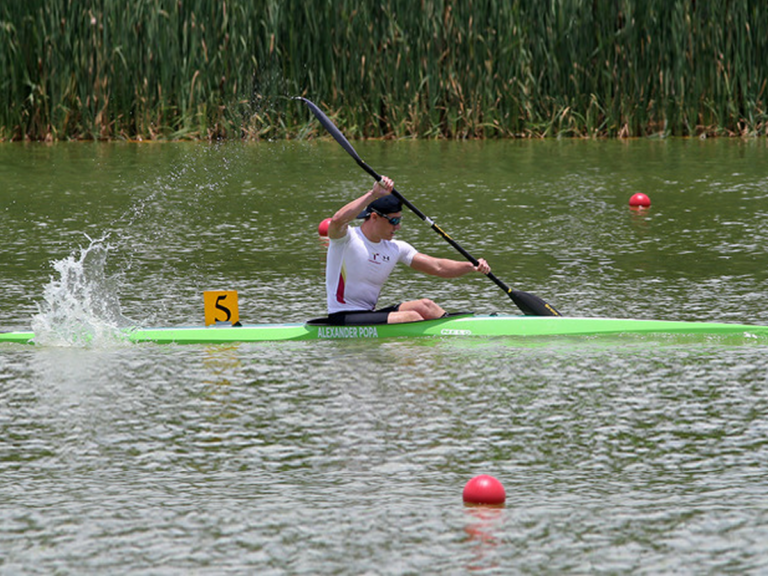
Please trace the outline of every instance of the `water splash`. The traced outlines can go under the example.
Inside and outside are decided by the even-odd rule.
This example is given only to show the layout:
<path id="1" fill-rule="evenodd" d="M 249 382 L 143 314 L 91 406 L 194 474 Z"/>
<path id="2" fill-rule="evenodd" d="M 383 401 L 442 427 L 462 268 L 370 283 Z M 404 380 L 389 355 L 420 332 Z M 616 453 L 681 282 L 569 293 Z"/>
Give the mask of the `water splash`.
<path id="1" fill-rule="evenodd" d="M 84 248 L 80 248 L 67 257 L 51 263 L 59 277 L 53 277 L 44 289 L 44 301 L 38 305 L 38 313 L 32 319 L 32 326 L 35 336 L 35 343 L 58 346 L 98 346 L 114 344 L 125 340 L 124 330 L 134 324 L 122 315 L 118 294 L 120 279 L 119 275 L 107 276 L 106 267 L 108 253 L 111 249 L 106 237 L 95 240 L 88 237 L 90 244 Z"/>
<path id="2" fill-rule="evenodd" d="M 243 154 L 242 148 L 222 145 L 196 145 L 177 154 L 175 148 L 169 150 L 165 166 L 161 173 L 154 173 L 131 188 L 132 202 L 104 224 L 93 237 L 83 234 L 87 241 L 84 247 L 74 249 L 70 256 L 50 262 L 55 273 L 43 289 L 43 297 L 32 320 L 36 342 L 56 346 L 110 346 L 123 339 L 125 328 L 152 323 L 157 316 L 164 321 L 178 312 L 168 313 L 167 306 L 186 297 L 206 262 L 204 253 L 190 254 L 186 247 L 191 224 L 205 226 L 206 220 L 200 215 L 213 214 L 220 197 L 219 193 L 229 182 L 233 155 Z M 165 298 L 153 303 L 151 310 L 130 308 L 131 298 L 125 307 L 141 317 L 138 323 L 123 317 L 118 294 L 122 289 L 131 294 L 144 294 L 151 290 L 162 293 Z M 118 269 L 118 275 L 108 272 Z"/>

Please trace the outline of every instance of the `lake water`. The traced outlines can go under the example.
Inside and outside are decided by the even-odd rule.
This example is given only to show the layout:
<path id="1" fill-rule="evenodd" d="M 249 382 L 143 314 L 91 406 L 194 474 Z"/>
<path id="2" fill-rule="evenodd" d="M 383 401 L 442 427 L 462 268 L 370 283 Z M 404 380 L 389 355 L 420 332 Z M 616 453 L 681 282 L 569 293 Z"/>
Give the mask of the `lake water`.
<path id="1" fill-rule="evenodd" d="M 768 348 L 764 343 L 619 337 L 594 339 L 333 341 L 207 346 L 125 345 L 109 337 L 109 327 L 126 323 L 154 326 L 203 323 L 202 290 L 237 289 L 244 322 L 299 321 L 324 314 L 324 246 L 317 234 L 317 224 L 370 185 L 370 180 L 333 141 L 210 145 L 200 143 L 0 145 L 0 221 L 4 235 L 0 265 L 0 329 L 27 329 L 33 323 L 59 344 L 0 347 L 0 574 L 175 574 L 632 573 L 723 574 L 766 573 L 768 563 Z M 393 177 L 399 190 L 512 287 L 538 294 L 568 315 L 700 320 L 768 324 L 768 145 L 765 140 L 550 141 L 515 142 L 368 142 L 354 145 L 375 170 Z M 507 296 L 483 276 L 441 281 L 401 268 L 387 284 L 381 303 L 428 295 L 452 310 L 517 313 Z M 464 484 L 476 474 L 492 474 L 506 486 L 507 505 L 500 509 L 466 508 L 461 497 Z M 406 213 L 400 237 L 436 256 L 455 257 L 451 248 L 415 216 Z M 651 196 L 650 210 L 630 211 L 627 200 L 638 191 Z M 82 329 L 99 335 L 87 346 L 75 337 Z"/>

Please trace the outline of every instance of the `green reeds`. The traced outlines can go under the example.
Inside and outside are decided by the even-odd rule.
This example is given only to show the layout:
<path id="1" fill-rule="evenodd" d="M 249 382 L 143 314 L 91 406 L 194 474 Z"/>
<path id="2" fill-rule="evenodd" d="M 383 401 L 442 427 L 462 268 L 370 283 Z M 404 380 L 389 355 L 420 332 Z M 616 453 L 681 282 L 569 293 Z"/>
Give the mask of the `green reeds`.
<path id="1" fill-rule="evenodd" d="M 322 104 L 351 137 L 489 137 L 695 135 L 765 135 L 768 131 L 768 6 L 761 0 L 726 2 L 692 2 L 688 0 L 394 0 L 319 0 L 291 3 L 274 0 L 7 0 L 0 5 L 0 139 L 284 138 L 305 135 L 314 128 L 306 111 L 284 96 L 305 95 Z"/>

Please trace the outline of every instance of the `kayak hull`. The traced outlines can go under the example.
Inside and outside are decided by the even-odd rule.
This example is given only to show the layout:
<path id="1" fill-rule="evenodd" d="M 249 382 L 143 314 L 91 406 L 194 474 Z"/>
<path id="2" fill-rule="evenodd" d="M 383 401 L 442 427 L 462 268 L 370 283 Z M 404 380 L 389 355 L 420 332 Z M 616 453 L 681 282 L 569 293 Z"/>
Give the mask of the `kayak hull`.
<path id="1" fill-rule="evenodd" d="M 392 325 L 342 326 L 315 325 L 304 323 L 229 325 L 130 329 L 124 332 L 125 339 L 137 343 L 143 342 L 189 344 L 215 344 L 219 343 L 353 339 L 360 340 L 425 337 L 453 338 L 462 337 L 543 337 L 624 334 L 662 334 L 743 335 L 747 337 L 768 337 L 768 326 L 723 323 L 604 318 L 519 316 L 507 315 L 464 315 L 435 320 Z M 34 332 L 0 332 L 0 342 L 34 343 Z"/>

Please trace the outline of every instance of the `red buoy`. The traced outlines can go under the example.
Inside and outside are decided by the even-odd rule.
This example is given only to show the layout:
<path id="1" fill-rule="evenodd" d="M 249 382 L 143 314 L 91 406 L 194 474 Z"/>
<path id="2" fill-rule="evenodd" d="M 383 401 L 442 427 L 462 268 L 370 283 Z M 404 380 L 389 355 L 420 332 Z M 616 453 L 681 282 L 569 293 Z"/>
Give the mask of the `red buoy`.
<path id="1" fill-rule="evenodd" d="M 630 207 L 637 208 L 646 208 L 650 207 L 651 203 L 650 198 L 646 195 L 642 193 L 636 193 L 630 198 L 629 203 Z"/>
<path id="2" fill-rule="evenodd" d="M 495 477 L 488 475 L 479 475 L 468 481 L 463 490 L 463 499 L 466 504 L 473 505 L 488 505 L 497 506 L 501 505 L 505 502 L 506 494 L 503 485 Z"/>
<path id="3" fill-rule="evenodd" d="M 327 218 L 323 220 L 322 220 L 318 226 L 318 232 L 320 236 L 326 237 L 328 234 L 328 230 L 331 220 L 331 218 Z"/>

